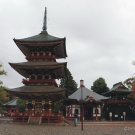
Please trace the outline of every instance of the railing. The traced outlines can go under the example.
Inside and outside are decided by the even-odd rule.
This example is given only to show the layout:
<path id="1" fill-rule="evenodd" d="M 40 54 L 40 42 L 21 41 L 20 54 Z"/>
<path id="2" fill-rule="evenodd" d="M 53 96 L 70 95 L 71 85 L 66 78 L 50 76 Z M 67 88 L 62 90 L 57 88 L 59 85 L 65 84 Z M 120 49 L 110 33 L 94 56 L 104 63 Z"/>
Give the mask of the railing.
<path id="1" fill-rule="evenodd" d="M 51 55 L 45 56 L 47 55 L 42 56 L 38 55 L 40 56 L 26 56 L 26 58 L 27 60 L 32 59 L 47 59 L 53 61 L 51 60 L 56 61 L 56 58 L 53 56 L 49 56 Z"/>
<path id="2" fill-rule="evenodd" d="M 14 114 L 13 117 L 13 122 L 26 123 L 28 122 L 30 116 L 31 117 L 36 117 L 34 118 L 39 117 L 43 117 L 41 119 L 41 123 L 60 123 L 62 121 L 62 117 L 63 117 L 62 113 L 46 113 L 36 114 L 32 115 L 27 113 L 28 114 L 22 113 L 18 114 Z"/>
<path id="3" fill-rule="evenodd" d="M 60 123 L 62 119 L 62 117 L 58 116 L 49 116 L 47 117 L 43 116 L 42 119 L 41 123 Z"/>
<path id="4" fill-rule="evenodd" d="M 58 86 L 55 80 L 53 79 L 28 79 L 30 80 L 23 79 L 22 82 L 23 84 L 36 83 L 49 83 L 54 84 L 57 88 Z"/>
<path id="5" fill-rule="evenodd" d="M 74 117 L 66 117 L 67 120 L 74 121 Z"/>
<path id="6" fill-rule="evenodd" d="M 28 122 L 29 116 L 13 116 L 13 122 L 26 123 Z"/>
<path id="7" fill-rule="evenodd" d="M 13 121 L 12 117 L 0 116 L 0 123 L 9 123 Z"/>
<path id="8" fill-rule="evenodd" d="M 38 82 L 45 82 L 50 83 L 48 82 L 55 83 L 57 82 L 53 79 L 28 79 L 30 80 L 23 79 L 23 82 L 28 82 L 32 83 L 36 82 L 40 83 Z"/>
<path id="9" fill-rule="evenodd" d="M 106 103 L 109 104 L 122 103 L 122 104 L 127 103 L 131 103 L 131 101 L 127 100 L 119 100 L 113 99 L 115 100 L 110 100 Z"/>

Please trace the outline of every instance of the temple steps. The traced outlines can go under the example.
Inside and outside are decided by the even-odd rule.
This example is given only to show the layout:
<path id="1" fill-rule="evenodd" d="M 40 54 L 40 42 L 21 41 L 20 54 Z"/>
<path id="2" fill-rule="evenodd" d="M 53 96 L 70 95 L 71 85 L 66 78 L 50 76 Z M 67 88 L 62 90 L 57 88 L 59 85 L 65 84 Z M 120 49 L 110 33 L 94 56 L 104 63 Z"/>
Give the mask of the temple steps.
<path id="1" fill-rule="evenodd" d="M 29 117 L 28 122 L 28 124 L 32 124 L 39 125 L 41 124 L 41 121 L 42 117 Z"/>

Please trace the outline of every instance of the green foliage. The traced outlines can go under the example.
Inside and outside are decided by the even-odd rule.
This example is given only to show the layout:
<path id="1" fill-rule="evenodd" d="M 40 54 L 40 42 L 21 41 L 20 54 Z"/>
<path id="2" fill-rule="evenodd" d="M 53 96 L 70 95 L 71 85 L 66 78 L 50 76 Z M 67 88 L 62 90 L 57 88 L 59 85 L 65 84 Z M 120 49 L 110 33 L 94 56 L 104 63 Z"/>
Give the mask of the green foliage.
<path id="1" fill-rule="evenodd" d="M 6 75 L 6 72 L 4 70 L 0 70 L 0 75 Z M 0 85 L 4 84 L 3 83 L 0 79 Z M 1 69 L 2 65 L 0 62 L 0 67 Z"/>
<path id="2" fill-rule="evenodd" d="M 133 78 L 129 78 L 124 81 L 124 85 L 125 85 L 130 89 L 131 88 L 133 83 L 135 82 L 135 78 L 131 77 Z"/>
<path id="3" fill-rule="evenodd" d="M 62 78 L 60 81 L 60 86 L 59 87 L 67 90 L 67 94 L 68 96 L 75 92 L 77 89 L 77 84 L 73 79 L 71 72 L 70 73 L 69 69 L 66 70 L 67 74 L 67 78 Z"/>
<path id="4" fill-rule="evenodd" d="M 26 100 L 18 99 L 17 102 L 17 107 L 20 113 L 21 112 L 25 112 L 25 106 L 26 108 L 25 101 Z"/>
<path id="5" fill-rule="evenodd" d="M 95 92 L 99 94 L 105 93 L 105 92 L 109 91 L 109 88 L 108 88 L 104 78 L 101 77 L 99 78 L 95 81 L 93 82 L 93 86 L 91 86 L 91 89 Z"/>
<path id="6" fill-rule="evenodd" d="M 0 86 L 0 110 L 2 110 L 2 107 L 1 107 L 4 102 L 5 104 L 5 102 L 9 101 L 10 97 L 9 99 L 9 95 L 5 90 L 3 86 Z"/>
<path id="7" fill-rule="evenodd" d="M 59 101 L 58 101 L 54 103 L 54 112 L 57 113 L 60 111 L 63 112 L 65 112 L 66 108 L 66 106 L 62 103 Z"/>

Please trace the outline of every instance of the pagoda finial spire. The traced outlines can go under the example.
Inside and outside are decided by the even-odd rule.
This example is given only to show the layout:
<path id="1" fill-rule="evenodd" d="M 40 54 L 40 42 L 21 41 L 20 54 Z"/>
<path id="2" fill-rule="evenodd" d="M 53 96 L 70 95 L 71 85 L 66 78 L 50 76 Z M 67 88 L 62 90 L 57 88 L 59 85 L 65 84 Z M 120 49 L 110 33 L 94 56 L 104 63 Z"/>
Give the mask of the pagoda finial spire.
<path id="1" fill-rule="evenodd" d="M 45 6 L 45 10 L 43 22 L 43 28 L 42 26 L 43 32 L 45 30 L 46 32 L 47 28 L 47 8 Z"/>

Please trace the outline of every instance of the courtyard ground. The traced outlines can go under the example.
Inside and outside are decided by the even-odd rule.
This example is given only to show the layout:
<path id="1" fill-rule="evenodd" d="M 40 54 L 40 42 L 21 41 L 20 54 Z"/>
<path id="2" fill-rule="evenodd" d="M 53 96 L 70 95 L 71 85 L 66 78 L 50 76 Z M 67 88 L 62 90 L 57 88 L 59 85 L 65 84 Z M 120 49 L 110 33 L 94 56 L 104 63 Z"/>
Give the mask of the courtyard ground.
<path id="1" fill-rule="evenodd" d="M 77 125 L 76 127 L 73 125 L 68 125 L 64 126 L 62 125 L 31 125 L 15 124 L 11 123 L 1 123 L 0 126 L 0 135 L 135 135 L 135 124 L 115 125 L 84 125 L 84 129 L 85 130 L 81 131 L 81 125 Z"/>

